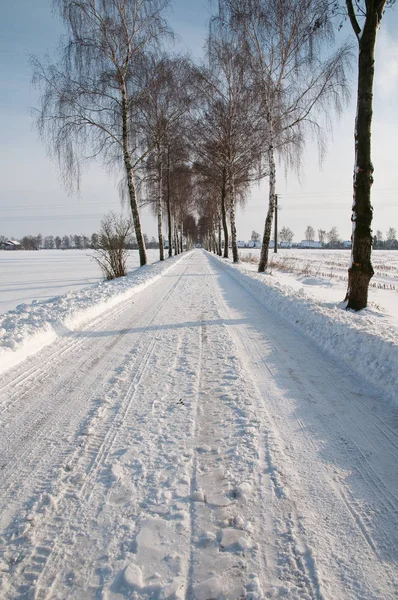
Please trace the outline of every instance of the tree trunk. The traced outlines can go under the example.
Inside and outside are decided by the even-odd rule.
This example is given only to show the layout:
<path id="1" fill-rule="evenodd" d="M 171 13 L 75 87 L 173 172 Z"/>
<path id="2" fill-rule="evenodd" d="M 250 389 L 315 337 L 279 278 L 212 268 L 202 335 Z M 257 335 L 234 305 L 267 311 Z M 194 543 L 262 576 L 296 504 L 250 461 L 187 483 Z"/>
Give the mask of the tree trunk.
<path id="1" fill-rule="evenodd" d="M 222 230 L 221 215 L 222 214 L 218 213 L 218 256 L 222 257 Z"/>
<path id="2" fill-rule="evenodd" d="M 160 261 L 164 261 L 164 243 L 162 229 L 162 201 L 163 179 L 162 175 L 163 173 L 161 151 L 158 145 L 158 190 L 157 207 L 158 229 L 159 249 L 159 253 Z"/>
<path id="3" fill-rule="evenodd" d="M 174 252 L 175 256 L 179 254 L 179 250 L 178 237 L 177 222 L 175 214 L 174 216 Z"/>
<path id="4" fill-rule="evenodd" d="M 236 206 L 235 187 L 233 181 L 231 177 L 230 186 L 230 212 L 231 234 L 232 245 L 233 263 L 239 263 L 239 257 L 237 245 L 236 224 L 236 217 L 235 212 Z"/>
<path id="5" fill-rule="evenodd" d="M 147 262 L 145 243 L 142 233 L 140 218 L 139 214 L 135 184 L 134 179 L 134 171 L 132 165 L 129 146 L 128 119 L 128 106 L 127 93 L 124 84 L 122 87 L 122 117 L 123 147 L 124 163 L 126 171 L 130 205 L 133 220 L 134 228 L 138 246 L 140 259 L 140 266 L 144 266 Z"/>
<path id="6" fill-rule="evenodd" d="M 269 201 L 268 210 L 265 222 L 260 259 L 258 268 L 258 272 L 264 272 L 268 265 L 268 256 L 272 225 L 275 208 L 276 171 L 274 151 L 273 145 L 271 142 L 268 150 L 269 170 L 270 168 L 269 181 Z"/>
<path id="7" fill-rule="evenodd" d="M 371 229 L 373 210 L 371 203 L 371 188 L 373 181 L 373 167 L 371 159 L 371 128 L 373 108 L 374 53 L 378 21 L 376 15 L 368 14 L 361 34 L 358 38 L 359 46 L 357 103 L 357 113 L 355 129 L 355 161 L 353 181 L 352 234 L 352 246 L 350 266 L 348 270 L 348 287 L 346 297 L 347 307 L 356 310 L 361 310 L 367 306 L 368 292 L 369 283 L 374 273 L 371 261 L 371 254 L 373 238 Z"/>
<path id="8" fill-rule="evenodd" d="M 169 244 L 168 253 L 169 257 L 172 257 L 172 217 L 171 213 L 170 190 L 170 165 L 169 148 L 167 151 L 167 174 L 166 197 L 166 204 L 168 224 L 168 236 Z"/>
<path id="9" fill-rule="evenodd" d="M 228 259 L 229 251 L 229 238 L 227 218 L 226 201 L 226 173 L 224 168 L 223 175 L 223 180 L 221 194 L 221 203 L 222 221 L 224 233 L 224 252 L 223 257 Z"/>

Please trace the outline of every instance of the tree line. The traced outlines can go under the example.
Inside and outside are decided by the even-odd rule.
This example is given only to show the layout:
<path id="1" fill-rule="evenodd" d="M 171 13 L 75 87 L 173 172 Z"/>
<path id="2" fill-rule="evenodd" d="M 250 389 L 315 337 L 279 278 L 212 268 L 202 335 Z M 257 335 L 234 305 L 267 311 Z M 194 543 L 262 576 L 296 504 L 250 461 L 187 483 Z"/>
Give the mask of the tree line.
<path id="1" fill-rule="evenodd" d="M 56 60 L 32 58 L 33 78 L 43 94 L 36 120 L 40 133 L 59 165 L 64 182 L 70 192 L 78 189 L 82 168 L 91 160 L 102 159 L 105 167 L 120 172 L 119 193 L 128 200 L 141 263 L 146 264 L 147 241 L 141 229 L 140 206 L 149 205 L 157 218 L 160 261 L 164 259 L 163 228 L 167 230 L 170 257 L 173 249 L 182 249 L 184 236 L 193 240 L 196 235 L 206 247 L 227 258 L 231 241 L 233 261 L 238 262 L 236 204 L 244 204 L 252 184 L 267 176 L 269 187 L 259 271 L 266 271 L 277 194 L 277 158 L 288 169 L 298 169 L 307 138 L 315 138 L 322 154 L 333 115 L 342 111 L 349 97 L 347 73 L 353 54 L 349 44 L 336 44 L 333 39 L 343 13 L 351 24 L 359 45 L 356 156 L 354 175 L 353 246 L 346 305 L 357 310 L 367 304 L 367 290 L 372 271 L 370 256 L 372 244 L 370 191 L 373 169 L 370 160 L 371 103 L 376 35 L 387 0 L 335 2 L 313 0 L 219 0 L 210 19 L 206 43 L 206 57 L 200 65 L 166 50 L 174 35 L 164 15 L 169 0 L 55 0 L 66 31 Z"/>
<path id="2" fill-rule="evenodd" d="M 394 249 L 398 247 L 396 236 L 396 229 L 393 227 L 389 227 L 386 232 L 384 237 L 381 230 L 377 230 L 373 240 L 373 247 L 380 249 Z M 337 228 L 334 226 L 328 231 L 322 229 L 318 229 L 317 232 L 318 241 L 323 245 L 327 242 L 331 246 L 335 247 L 342 244 L 342 241 Z M 315 241 L 315 229 L 309 225 L 306 228 L 304 233 L 305 237 L 304 239 L 309 242 Z M 284 233 L 284 227 L 281 231 L 282 238 L 287 236 Z M 288 242 L 292 240 L 284 240 Z M 290 232 L 290 231 L 287 227 L 287 231 Z"/>
<path id="3" fill-rule="evenodd" d="M 19 242 L 24 250 L 57 249 L 67 250 L 72 249 L 98 249 L 101 244 L 101 231 L 93 233 L 89 236 L 84 235 L 42 236 L 41 234 L 35 235 L 26 235 L 19 239 L 14 240 Z M 124 248 L 138 250 L 138 243 L 134 234 L 130 232 L 124 241 Z M 159 249 L 159 242 L 153 235 L 150 239 L 147 234 L 143 232 L 143 238 L 147 249 Z M 0 234 L 0 248 L 5 246 L 9 238 Z M 189 237 L 184 239 L 184 249 L 188 243 L 190 248 L 195 241 Z"/>
<path id="4" fill-rule="evenodd" d="M 337 248 L 344 248 L 344 243 L 338 231 L 337 227 L 334 226 L 328 231 L 319 228 L 316 235 L 315 229 L 309 224 L 304 231 L 304 240 L 309 243 L 317 240 L 322 247 Z M 398 244 L 396 230 L 394 227 L 389 227 L 384 236 L 382 230 L 377 230 L 373 240 L 373 248 L 378 249 L 398 249 Z M 292 244 L 294 237 L 294 233 L 288 226 L 283 226 L 278 233 L 278 241 L 287 244 Z M 251 241 L 256 242 L 260 241 L 260 235 L 257 231 L 253 230 L 251 236 Z"/>

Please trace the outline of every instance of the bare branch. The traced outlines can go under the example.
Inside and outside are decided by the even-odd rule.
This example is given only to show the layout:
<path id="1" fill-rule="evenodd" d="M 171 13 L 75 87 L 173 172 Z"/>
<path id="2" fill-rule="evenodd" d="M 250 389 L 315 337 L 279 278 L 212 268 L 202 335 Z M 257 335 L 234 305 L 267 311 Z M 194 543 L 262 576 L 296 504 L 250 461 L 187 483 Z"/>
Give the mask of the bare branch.
<path id="1" fill-rule="evenodd" d="M 352 0 L 346 0 L 347 12 L 353 29 L 355 34 L 358 38 L 361 32 L 361 28 L 358 23 L 355 13 Z"/>

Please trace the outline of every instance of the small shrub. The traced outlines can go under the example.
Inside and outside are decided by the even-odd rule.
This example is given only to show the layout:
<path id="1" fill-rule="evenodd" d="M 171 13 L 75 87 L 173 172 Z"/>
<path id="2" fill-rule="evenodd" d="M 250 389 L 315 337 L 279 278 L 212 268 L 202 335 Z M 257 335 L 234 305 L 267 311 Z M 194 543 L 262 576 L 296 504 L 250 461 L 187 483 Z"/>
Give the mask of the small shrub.
<path id="1" fill-rule="evenodd" d="M 243 254 L 242 256 L 242 253 L 239 253 L 239 260 L 243 262 L 252 263 L 258 263 L 259 259 L 259 255 L 255 256 L 251 253 Z"/>
<path id="2" fill-rule="evenodd" d="M 117 215 L 113 212 L 109 212 L 103 219 L 101 223 L 101 228 L 98 234 L 98 244 L 94 249 L 96 254 L 94 258 L 100 266 L 104 275 L 107 280 L 111 280 L 126 275 L 126 268 L 128 252 L 126 245 L 127 240 L 132 231 L 132 225 L 131 220 Z"/>

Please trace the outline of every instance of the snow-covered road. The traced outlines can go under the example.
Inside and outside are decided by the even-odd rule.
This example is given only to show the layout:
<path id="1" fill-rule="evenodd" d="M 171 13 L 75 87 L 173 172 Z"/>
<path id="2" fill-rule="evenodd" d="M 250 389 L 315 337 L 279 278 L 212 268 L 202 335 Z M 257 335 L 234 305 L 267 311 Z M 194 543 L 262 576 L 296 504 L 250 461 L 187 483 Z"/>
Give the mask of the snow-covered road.
<path id="1" fill-rule="evenodd" d="M 0 595 L 1 599 L 86 599 L 161 598 L 198 599 L 271 598 L 343 600 L 388 600 L 398 596 L 398 413 L 340 363 L 321 353 L 309 340 L 269 310 L 235 280 L 221 263 L 199 250 L 188 255 L 161 278 L 76 331 L 66 331 L 55 342 L 3 375 L 0 381 Z"/>

